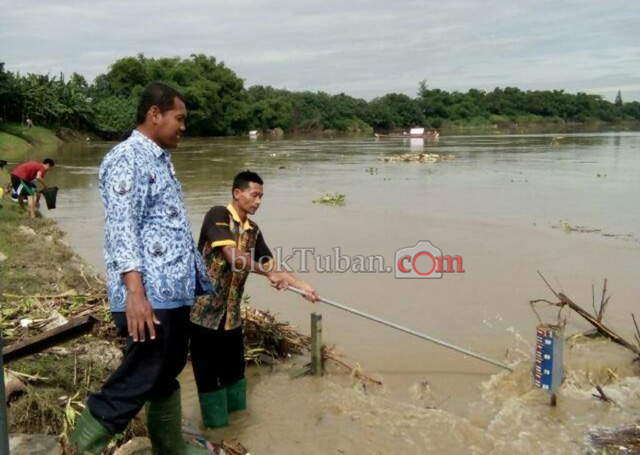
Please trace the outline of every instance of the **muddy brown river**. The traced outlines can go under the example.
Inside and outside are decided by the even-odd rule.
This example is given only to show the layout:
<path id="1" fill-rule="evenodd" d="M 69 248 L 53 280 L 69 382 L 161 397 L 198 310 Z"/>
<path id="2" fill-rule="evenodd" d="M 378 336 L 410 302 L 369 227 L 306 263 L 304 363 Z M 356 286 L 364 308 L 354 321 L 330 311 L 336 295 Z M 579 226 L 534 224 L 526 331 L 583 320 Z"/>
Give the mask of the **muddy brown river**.
<path id="1" fill-rule="evenodd" d="M 639 314 L 640 280 L 640 133 L 552 135 L 442 137 L 438 143 L 419 143 L 406 140 L 382 141 L 366 138 L 267 141 L 243 139 L 188 140 L 173 154 L 195 234 L 205 213 L 211 205 L 228 204 L 232 177 L 245 168 L 259 172 L 265 181 L 263 205 L 255 217 L 272 249 L 279 248 L 293 270 L 301 268 L 302 254 L 293 249 L 314 249 L 315 255 L 332 256 L 338 247 L 342 256 L 378 256 L 392 272 L 318 271 L 308 252 L 308 272 L 300 275 L 315 285 L 323 296 L 515 366 L 513 373 L 318 303 L 315 307 L 295 295 L 271 290 L 262 277 L 252 276 L 246 289 L 256 307 L 273 311 L 308 334 L 310 311 L 322 312 L 325 342 L 345 354 L 345 360 L 384 382 L 384 387 L 363 387 L 337 367 L 324 378 L 289 379 L 288 366 L 251 368 L 250 410 L 232 419 L 232 427 L 207 433 L 213 438 L 236 437 L 255 454 L 334 453 L 359 454 L 584 453 L 586 430 L 595 426 L 635 422 L 640 408 L 640 381 L 630 353 L 606 341 L 581 339 L 566 347 L 566 378 L 556 408 L 550 408 L 547 394 L 530 386 L 537 320 L 527 303 L 533 298 L 554 298 L 536 272 L 541 271 L 550 284 L 590 310 L 593 284 L 598 294 L 605 277 L 612 297 L 604 322 L 633 340 L 632 312 Z M 36 156 L 52 155 L 57 163 L 49 179 L 60 187 L 57 210 L 44 214 L 55 218 L 68 233 L 68 240 L 98 271 L 102 269 L 102 208 L 97 189 L 97 170 L 103 155 L 113 144 L 95 143 L 88 145 L 68 145 L 55 152 L 37 151 Z M 461 256 L 464 273 L 446 273 L 440 278 L 397 279 L 396 251 L 427 240 L 445 255 Z M 182 375 L 185 415 L 195 424 L 199 423 L 195 386 L 188 370 Z M 384 161 L 403 154 L 420 152 L 456 155 L 451 161 L 420 163 Z M 345 206 L 325 206 L 311 202 L 327 193 L 344 193 Z M 568 317 L 567 332 L 581 332 L 590 327 L 574 313 Z M 593 399 L 594 385 L 602 384 L 618 405 Z M 557 311 L 541 308 L 541 318 L 554 321 Z M 429 264 L 416 261 L 416 267 L 425 274 Z"/>

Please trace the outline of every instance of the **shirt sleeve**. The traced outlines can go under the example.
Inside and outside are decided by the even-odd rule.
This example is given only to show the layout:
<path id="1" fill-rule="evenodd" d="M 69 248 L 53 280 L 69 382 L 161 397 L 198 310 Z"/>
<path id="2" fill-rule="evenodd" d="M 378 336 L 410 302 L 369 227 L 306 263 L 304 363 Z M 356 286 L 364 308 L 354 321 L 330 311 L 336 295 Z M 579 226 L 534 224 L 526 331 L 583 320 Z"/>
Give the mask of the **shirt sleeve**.
<path id="1" fill-rule="evenodd" d="M 210 244 L 212 248 L 227 246 L 236 246 L 236 241 L 231 231 L 229 215 L 228 211 L 223 206 L 216 206 L 209 210 L 209 211 L 205 216 L 201 232 L 201 243 L 205 242 Z"/>
<path id="2" fill-rule="evenodd" d="M 256 240 L 256 243 L 254 251 L 254 255 L 253 260 L 262 264 L 270 262 L 274 258 L 270 250 L 265 241 L 261 231 L 260 231 Z"/>
<path id="3" fill-rule="evenodd" d="M 108 262 L 107 266 L 119 274 L 134 271 L 142 272 L 143 266 L 140 233 L 141 219 L 144 212 L 144 200 L 146 196 L 147 186 L 144 177 L 144 171 L 135 162 L 133 150 L 125 150 L 117 153 L 106 162 L 100 172 L 100 189 L 105 211 L 105 250 Z"/>

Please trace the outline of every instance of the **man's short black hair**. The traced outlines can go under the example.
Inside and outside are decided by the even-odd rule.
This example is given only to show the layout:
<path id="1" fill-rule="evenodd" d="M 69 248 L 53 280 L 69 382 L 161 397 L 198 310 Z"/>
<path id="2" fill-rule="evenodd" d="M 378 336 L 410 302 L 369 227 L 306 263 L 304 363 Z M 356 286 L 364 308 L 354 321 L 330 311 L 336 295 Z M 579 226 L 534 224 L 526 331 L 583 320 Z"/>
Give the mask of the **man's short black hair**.
<path id="1" fill-rule="evenodd" d="M 142 94 L 138 105 L 136 117 L 136 124 L 140 125 L 144 123 L 146 118 L 147 113 L 152 106 L 157 106 L 162 114 L 174 107 L 175 97 L 184 102 L 183 96 L 175 89 L 161 82 L 151 82 L 144 90 Z"/>
<path id="2" fill-rule="evenodd" d="M 245 190 L 249 185 L 252 182 L 263 185 L 263 181 L 257 173 L 247 170 L 236 175 L 233 182 L 232 191 L 232 195 L 236 188 L 241 190 Z"/>
<path id="3" fill-rule="evenodd" d="M 2 169 L 8 164 L 7 161 L 0 159 L 0 169 Z"/>
<path id="4" fill-rule="evenodd" d="M 48 165 L 51 167 L 55 166 L 55 164 L 53 160 L 49 158 L 47 158 L 43 160 L 43 164 Z"/>

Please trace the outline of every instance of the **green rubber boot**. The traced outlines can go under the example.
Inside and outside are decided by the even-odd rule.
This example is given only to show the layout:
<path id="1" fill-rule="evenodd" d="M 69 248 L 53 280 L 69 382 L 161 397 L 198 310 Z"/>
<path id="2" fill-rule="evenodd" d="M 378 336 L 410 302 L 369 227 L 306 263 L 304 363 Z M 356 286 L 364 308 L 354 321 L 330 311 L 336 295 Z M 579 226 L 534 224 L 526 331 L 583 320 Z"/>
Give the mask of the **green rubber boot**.
<path id="1" fill-rule="evenodd" d="M 95 419 L 86 408 L 76 421 L 76 425 L 69 439 L 72 446 L 75 448 L 77 455 L 99 455 L 108 445 L 114 434 L 104 428 L 102 424 Z"/>
<path id="2" fill-rule="evenodd" d="M 224 427 L 228 425 L 228 415 L 227 392 L 225 388 L 214 392 L 202 393 L 199 394 L 199 400 L 203 423 L 206 428 L 213 428 Z"/>
<path id="3" fill-rule="evenodd" d="M 161 400 L 153 400 L 146 404 L 146 410 L 147 427 L 154 455 L 211 455 L 211 453 L 205 449 L 189 445 L 184 441 L 182 433 L 182 416 L 180 390 L 178 390 L 169 397 Z"/>
<path id="4" fill-rule="evenodd" d="M 227 406 L 228 412 L 232 412 L 242 410 L 246 410 L 246 402 L 247 380 L 245 376 L 243 378 L 227 387 Z"/>

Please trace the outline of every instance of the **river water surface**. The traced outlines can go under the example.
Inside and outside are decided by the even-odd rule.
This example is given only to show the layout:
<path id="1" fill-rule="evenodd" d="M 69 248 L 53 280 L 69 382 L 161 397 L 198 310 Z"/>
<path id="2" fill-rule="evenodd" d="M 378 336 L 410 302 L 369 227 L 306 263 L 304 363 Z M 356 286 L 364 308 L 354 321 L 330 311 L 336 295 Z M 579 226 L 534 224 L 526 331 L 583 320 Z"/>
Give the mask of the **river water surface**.
<path id="1" fill-rule="evenodd" d="M 209 206 L 229 203 L 232 177 L 245 168 L 259 172 L 265 181 L 263 205 L 255 217 L 271 246 L 291 255 L 293 248 L 314 248 L 317 255 L 332 255 L 337 246 L 343 255 L 379 255 L 392 267 L 396 251 L 427 239 L 445 254 L 462 256 L 464 273 L 449 273 L 439 279 L 395 279 L 393 273 L 321 273 L 312 269 L 300 276 L 316 285 L 321 295 L 510 364 L 517 369 L 511 373 L 321 304 L 315 307 L 293 294 L 271 290 L 262 277 L 252 276 L 246 289 L 256 307 L 272 310 L 308 334 L 310 311 L 323 313 L 324 340 L 346 355 L 344 359 L 383 381 L 385 386 L 363 388 L 337 369 L 324 379 L 289 380 L 285 366 L 270 373 L 265 367 L 251 370 L 250 411 L 233 418 L 231 428 L 210 432 L 211 437 L 237 437 L 255 454 L 298 453 L 583 453 L 587 428 L 635 421 L 640 406 L 638 372 L 631 365 L 632 356 L 608 342 L 583 340 L 567 347 L 567 378 L 556 408 L 549 408 L 547 394 L 531 389 L 531 369 L 537 320 L 527 303 L 534 298 L 554 298 L 536 272 L 540 271 L 556 290 L 561 290 L 590 310 L 593 284 L 598 294 L 605 277 L 612 297 L 604 322 L 633 339 L 632 311 L 638 313 L 640 249 L 640 133 L 606 133 L 575 135 L 479 136 L 442 137 L 438 143 L 344 139 L 257 141 L 241 139 L 186 140 L 174 154 L 174 162 L 183 186 L 195 236 Z M 58 163 L 48 178 L 60 187 L 57 210 L 48 213 L 67 231 L 70 243 L 98 270 L 102 270 L 103 213 L 97 189 L 97 169 L 111 142 L 66 146 L 52 156 Z M 456 155 L 454 160 L 432 163 L 384 162 L 385 158 L 420 152 Z M 197 397 L 189 371 L 182 375 L 186 417 L 198 423 Z M 625 403 L 614 407 L 591 398 L 596 382 Z M 346 194 L 345 206 L 324 206 L 311 202 L 331 191 Z M 571 315 L 566 331 L 581 332 L 589 328 L 577 315 Z M 553 323 L 558 312 L 541 309 L 542 318 Z M 300 266 L 300 253 L 288 262 L 295 269 Z"/>

